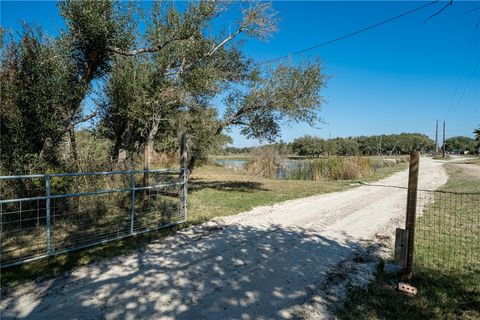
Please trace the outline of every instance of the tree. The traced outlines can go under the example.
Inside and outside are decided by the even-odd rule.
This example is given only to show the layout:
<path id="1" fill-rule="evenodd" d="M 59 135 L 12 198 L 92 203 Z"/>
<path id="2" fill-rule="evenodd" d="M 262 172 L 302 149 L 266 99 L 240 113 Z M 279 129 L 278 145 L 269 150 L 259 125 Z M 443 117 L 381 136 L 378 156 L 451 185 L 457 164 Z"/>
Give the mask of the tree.
<path id="1" fill-rule="evenodd" d="M 335 139 L 336 141 L 337 151 L 337 155 L 348 156 L 358 155 L 359 151 L 358 143 L 357 143 L 356 139 L 352 138 L 347 138 L 341 139 L 343 138 L 339 138 Z"/>
<path id="2" fill-rule="evenodd" d="M 319 119 L 318 113 L 323 101 L 319 91 L 325 86 L 325 77 L 321 70 L 320 63 L 307 63 L 297 66 L 281 65 L 276 68 L 267 70 L 263 73 L 258 69 L 253 70 L 249 77 L 247 90 L 243 91 L 239 89 L 233 90 L 226 99 L 227 110 L 217 132 L 221 132 L 224 128 L 234 125 L 241 127 L 241 132 L 248 137 L 273 141 L 280 133 L 280 123 L 283 119 L 293 122 L 305 122 L 311 125 L 316 125 Z"/>
<path id="3" fill-rule="evenodd" d="M 12 38 L 9 43 L 3 48 L 1 64 L 1 91 L 2 109 L 0 115 L 0 128 L 2 135 L 2 142 L 0 146 L 0 162 L 3 169 L 9 172 L 16 172 L 20 173 L 26 170 L 46 169 L 47 164 L 58 164 L 57 148 L 65 134 L 77 124 L 88 119 L 83 117 L 75 102 L 78 90 L 75 63 L 65 51 L 63 45 L 44 36 L 40 29 L 35 29 L 30 26 L 25 26 L 19 40 L 15 43 Z"/>
<path id="4" fill-rule="evenodd" d="M 171 44 L 168 48 L 137 62 L 127 62 L 127 72 L 121 57 L 114 59 L 111 76 L 107 85 L 107 96 L 103 104 L 103 126 L 108 134 L 116 133 L 114 153 L 118 153 L 119 146 L 128 147 L 128 141 L 134 141 L 132 152 L 140 145 L 147 144 L 151 153 L 155 139 L 162 139 L 185 131 L 203 148 L 209 149 L 207 144 L 193 137 L 208 136 L 207 141 L 215 145 L 225 140 L 224 133 L 232 126 L 241 126 L 241 132 L 250 137 L 272 141 L 279 135 L 280 122 L 284 119 L 291 121 L 304 121 L 314 124 L 320 107 L 321 99 L 318 91 L 324 86 L 324 78 L 318 63 L 299 66 L 280 65 L 276 68 L 267 68 L 252 67 L 252 61 L 244 56 L 234 40 L 241 33 L 263 39 L 275 30 L 275 19 L 269 3 L 257 3 L 242 10 L 242 16 L 234 32 L 220 36 L 206 32 L 211 29 L 212 19 L 226 11 L 225 3 L 200 2 L 189 4 L 183 13 L 172 4 L 163 9 L 159 5 L 154 7 L 146 37 L 147 41 L 164 37 L 174 37 L 175 32 L 190 33 L 191 37 Z M 226 98 L 227 110 L 221 119 L 210 109 L 215 109 L 211 104 L 212 98 L 223 92 L 230 92 Z M 197 161 L 206 154 L 197 147 L 193 147 L 188 167 L 192 170 Z M 150 80 L 133 82 L 131 74 L 140 74 Z M 208 123 L 208 126 L 198 126 L 193 123 Z M 207 121 L 198 122 L 206 117 L 213 117 Z M 136 128 L 135 132 L 127 128 Z"/>
<path id="5" fill-rule="evenodd" d="M 457 137 L 452 137 L 446 140 L 445 143 L 445 147 L 448 152 L 461 153 L 467 152 L 470 153 L 475 153 L 476 145 L 476 143 L 474 139 L 468 137 L 462 136 L 455 136 Z"/>
<path id="6" fill-rule="evenodd" d="M 93 118 L 96 114 L 83 115 L 82 102 L 91 89 L 91 82 L 105 75 L 109 70 L 113 49 L 124 48 L 133 42 L 133 36 L 128 31 L 129 22 L 128 15 L 120 16 L 112 1 L 66 1 L 59 4 L 61 14 L 66 20 L 67 29 L 56 39 L 48 38 L 38 29 L 26 25 L 17 43 L 12 36 L 10 43 L 3 48 L 2 57 L 2 146 L 1 159 L 2 165 L 7 171 L 16 172 L 39 169 L 38 165 L 49 165 L 58 166 L 57 147 L 66 133 L 69 133 L 73 159 L 76 155 L 74 126 Z M 124 6 L 118 2 L 117 7 Z"/>
<path id="7" fill-rule="evenodd" d="M 68 133 L 73 159 L 77 159 L 75 126 L 97 116 L 97 111 L 85 116 L 82 103 L 92 90 L 92 81 L 105 81 L 105 93 L 98 102 L 99 132 L 113 141 L 111 155 L 116 160 L 121 149 L 126 149 L 132 157 L 139 152 L 142 145 L 148 145 L 150 160 L 156 139 L 171 141 L 183 132 L 190 134 L 193 143 L 189 167 L 193 168 L 197 159 L 204 157 L 207 150 L 215 149 L 227 141 L 225 134 L 231 126 L 240 126 L 242 133 L 250 137 L 271 141 L 278 137 L 282 121 L 316 123 L 322 100 L 319 91 L 326 83 L 318 61 L 295 66 L 283 64 L 273 67 L 260 67 L 243 54 L 239 37 L 266 39 L 276 30 L 276 19 L 270 3 L 263 2 L 240 4 L 240 18 L 235 26 L 227 25 L 221 33 L 214 31 L 214 20 L 229 9 L 230 4 L 213 0 L 189 2 L 184 10 L 179 10 L 174 3 L 156 2 L 151 12 L 146 14 L 147 29 L 140 28 L 135 17 L 144 14 L 136 2 L 127 3 L 104 0 L 66 0 L 59 4 L 60 13 L 65 20 L 66 27 L 57 38 L 52 40 L 27 31 L 20 42 L 12 41 L 2 56 L 2 98 L 2 131 L 13 137 L 11 143 L 2 143 L 2 163 L 10 163 L 9 158 L 15 155 L 20 159 L 17 163 L 30 163 L 25 155 L 32 154 L 55 166 L 58 156 L 57 147 Z M 31 141 L 20 144 L 32 119 L 38 115 L 41 121 L 47 115 L 52 118 L 44 122 Z M 220 94 L 226 94 L 227 111 L 221 116 L 212 102 Z"/>
<path id="8" fill-rule="evenodd" d="M 318 156 L 324 152 L 325 140 L 311 136 L 307 135 L 302 137 L 295 139 L 292 144 L 292 150 L 296 153 L 301 156 Z"/>

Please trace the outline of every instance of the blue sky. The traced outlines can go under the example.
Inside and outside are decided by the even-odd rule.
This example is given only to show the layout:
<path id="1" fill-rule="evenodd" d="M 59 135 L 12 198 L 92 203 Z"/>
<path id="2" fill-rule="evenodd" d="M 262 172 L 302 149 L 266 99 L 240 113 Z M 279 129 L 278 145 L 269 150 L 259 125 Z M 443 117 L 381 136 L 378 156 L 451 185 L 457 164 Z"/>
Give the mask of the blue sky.
<path id="1" fill-rule="evenodd" d="M 445 2 L 440 2 L 400 19 L 322 48 L 291 58 L 293 63 L 308 58 L 320 57 L 325 73 L 331 77 L 326 88 L 322 93 L 328 102 L 323 107 L 322 116 L 326 122 L 318 128 L 311 128 L 304 124 L 283 125 L 282 139 L 288 141 L 305 134 L 323 137 L 349 136 L 407 132 L 421 132 L 433 137 L 436 120 L 447 120 L 447 137 L 459 135 L 472 136 L 472 130 L 480 125 L 480 26 L 475 30 L 476 24 L 480 22 L 480 9 L 469 13 L 465 12 L 480 5 L 480 1 L 455 1 L 447 9 L 424 24 L 424 20 L 444 6 Z M 396 2 L 328 1 L 290 2 L 273 2 L 280 19 L 278 32 L 267 42 L 248 40 L 245 45 L 245 52 L 258 61 L 276 58 L 335 38 L 414 8 L 427 2 L 400 1 Z M 54 2 L 1 2 L 1 25 L 12 30 L 20 30 L 19 20 L 23 20 L 41 25 L 50 34 L 57 34 L 63 23 Z M 257 141 L 246 139 L 233 129 L 234 146 L 257 145 Z M 228 23 L 229 15 L 221 22 Z"/>

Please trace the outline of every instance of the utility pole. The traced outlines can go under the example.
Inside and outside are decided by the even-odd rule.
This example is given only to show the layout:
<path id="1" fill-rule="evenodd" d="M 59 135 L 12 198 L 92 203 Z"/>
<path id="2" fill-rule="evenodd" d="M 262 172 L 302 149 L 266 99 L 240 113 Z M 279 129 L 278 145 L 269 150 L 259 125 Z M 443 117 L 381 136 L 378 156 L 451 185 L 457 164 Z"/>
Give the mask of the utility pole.
<path id="1" fill-rule="evenodd" d="M 444 159 L 446 155 L 445 150 L 445 120 L 443 123 L 443 137 L 442 152 L 442 156 Z"/>
<path id="2" fill-rule="evenodd" d="M 435 138 L 435 156 L 439 155 L 438 154 L 438 119 L 436 122 Z"/>

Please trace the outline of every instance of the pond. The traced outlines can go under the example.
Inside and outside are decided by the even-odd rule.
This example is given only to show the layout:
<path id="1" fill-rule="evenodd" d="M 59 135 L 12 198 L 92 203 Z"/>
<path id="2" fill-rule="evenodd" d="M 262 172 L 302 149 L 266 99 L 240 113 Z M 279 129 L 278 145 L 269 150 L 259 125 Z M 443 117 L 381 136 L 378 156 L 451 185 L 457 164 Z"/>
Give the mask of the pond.
<path id="1" fill-rule="evenodd" d="M 215 164 L 228 168 L 237 170 L 239 169 L 243 169 L 245 164 L 247 163 L 247 160 L 231 159 L 214 159 L 212 162 Z"/>
<path id="2" fill-rule="evenodd" d="M 385 167 L 391 167 L 398 163 L 398 159 L 361 157 L 323 157 L 325 158 L 305 159 L 290 159 L 286 158 L 279 160 L 272 177 L 277 179 L 298 180 L 316 180 L 325 178 L 330 179 L 355 179 L 370 175 L 379 169 Z M 235 170 L 244 170 L 248 160 L 242 159 L 216 159 L 212 161 L 218 165 Z"/>
<path id="3" fill-rule="evenodd" d="M 277 169 L 275 174 L 276 178 L 281 179 L 285 179 L 288 177 L 288 173 L 300 167 L 308 161 L 306 160 L 297 160 L 283 159 L 277 164 L 279 165 Z M 236 170 L 243 170 L 248 160 L 234 159 L 214 159 L 212 162 L 223 167 Z"/>

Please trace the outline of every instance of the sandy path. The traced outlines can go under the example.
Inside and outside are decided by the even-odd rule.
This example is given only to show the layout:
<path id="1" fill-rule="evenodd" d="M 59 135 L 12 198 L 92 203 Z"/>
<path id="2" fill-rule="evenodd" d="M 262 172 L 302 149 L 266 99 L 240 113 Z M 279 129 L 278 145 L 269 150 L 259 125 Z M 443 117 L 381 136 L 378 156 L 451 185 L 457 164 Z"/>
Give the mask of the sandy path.
<path id="1" fill-rule="evenodd" d="M 220 220 L 218 226 L 214 223 L 192 228 L 149 245 L 146 249 L 127 256 L 86 266 L 51 280 L 26 285 L 16 289 L 1 298 L 2 318 L 65 319 L 252 319 L 290 318 L 291 313 L 306 302 L 326 281 L 332 268 L 358 253 L 364 240 L 372 239 L 376 232 L 388 230 L 404 216 L 406 196 L 405 189 L 374 186 L 362 186 L 347 191 L 294 200 L 272 206 L 255 208 L 251 211 Z M 439 161 L 422 158 L 420 172 L 420 189 L 435 189 L 446 182 L 447 176 Z M 406 186 L 407 172 L 403 171 L 376 183 L 382 185 Z M 324 311 L 318 311 L 318 318 L 329 317 Z"/>

